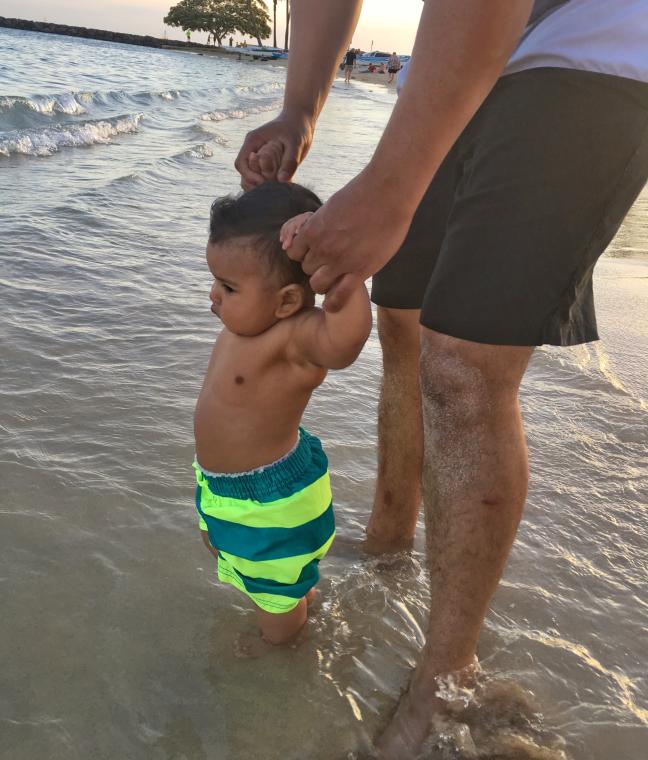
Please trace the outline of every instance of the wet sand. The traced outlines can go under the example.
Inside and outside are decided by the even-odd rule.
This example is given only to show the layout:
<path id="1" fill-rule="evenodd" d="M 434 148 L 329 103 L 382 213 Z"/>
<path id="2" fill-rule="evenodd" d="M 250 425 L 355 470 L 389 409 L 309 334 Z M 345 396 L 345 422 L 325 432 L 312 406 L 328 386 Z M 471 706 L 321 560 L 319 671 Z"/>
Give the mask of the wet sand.
<path id="1" fill-rule="evenodd" d="M 396 78 L 390 83 L 388 82 L 389 74 L 382 74 L 354 71 L 351 78 L 352 81 L 359 81 L 364 83 L 377 84 L 395 90 L 396 88 Z M 344 80 L 344 71 L 339 71 L 336 77 L 336 79 Z"/>

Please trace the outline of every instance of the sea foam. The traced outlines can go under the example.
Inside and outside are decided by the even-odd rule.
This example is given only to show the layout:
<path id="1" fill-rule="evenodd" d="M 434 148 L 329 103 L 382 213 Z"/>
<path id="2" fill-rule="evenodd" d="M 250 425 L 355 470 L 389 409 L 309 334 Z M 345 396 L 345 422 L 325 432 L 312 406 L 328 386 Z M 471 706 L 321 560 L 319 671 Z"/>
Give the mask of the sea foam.
<path id="1" fill-rule="evenodd" d="M 0 156 L 9 156 L 18 154 L 36 156 L 50 156 L 65 147 L 85 147 L 97 144 L 107 144 L 118 135 L 136 132 L 143 115 L 141 113 L 97 121 L 89 121 L 78 124 L 62 126 L 55 126 L 44 129 L 19 130 L 7 133 L 4 137 L 0 137 Z"/>

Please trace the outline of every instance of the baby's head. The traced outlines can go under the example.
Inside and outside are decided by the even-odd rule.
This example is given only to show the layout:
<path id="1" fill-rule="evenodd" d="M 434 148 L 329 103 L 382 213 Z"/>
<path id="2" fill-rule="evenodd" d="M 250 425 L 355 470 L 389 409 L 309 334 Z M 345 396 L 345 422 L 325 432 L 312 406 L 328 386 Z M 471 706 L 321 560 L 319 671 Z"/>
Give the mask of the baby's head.
<path id="1" fill-rule="evenodd" d="M 300 264 L 289 259 L 280 242 L 279 233 L 284 223 L 293 217 L 306 212 L 315 212 L 322 204 L 314 193 L 298 184 L 269 182 L 237 196 L 218 199 L 212 204 L 207 255 L 208 265 L 215 279 L 211 292 L 212 310 L 232 333 L 249 336 L 260 334 L 278 321 L 314 305 L 314 294 Z"/>

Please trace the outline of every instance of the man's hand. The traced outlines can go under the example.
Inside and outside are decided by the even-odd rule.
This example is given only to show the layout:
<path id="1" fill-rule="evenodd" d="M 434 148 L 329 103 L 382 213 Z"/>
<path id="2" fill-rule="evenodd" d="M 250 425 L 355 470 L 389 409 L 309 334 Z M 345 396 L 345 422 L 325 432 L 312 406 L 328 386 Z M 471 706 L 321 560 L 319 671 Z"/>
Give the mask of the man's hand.
<path id="1" fill-rule="evenodd" d="M 248 133 L 241 149 L 235 161 L 235 166 L 241 175 L 241 185 L 245 191 L 267 181 L 276 180 L 284 182 L 289 181 L 307 154 L 313 138 L 314 124 L 304 116 L 282 114 L 275 119 Z"/>
<path id="2" fill-rule="evenodd" d="M 338 311 L 357 287 L 386 264 L 399 248 L 406 236 L 415 208 L 410 207 L 400 198 L 391 197 L 388 189 L 375 185 L 369 167 L 335 194 L 303 224 L 286 253 L 291 259 L 302 262 L 303 270 L 311 276 L 310 282 L 314 292 L 326 294 L 324 308 L 328 311 Z"/>

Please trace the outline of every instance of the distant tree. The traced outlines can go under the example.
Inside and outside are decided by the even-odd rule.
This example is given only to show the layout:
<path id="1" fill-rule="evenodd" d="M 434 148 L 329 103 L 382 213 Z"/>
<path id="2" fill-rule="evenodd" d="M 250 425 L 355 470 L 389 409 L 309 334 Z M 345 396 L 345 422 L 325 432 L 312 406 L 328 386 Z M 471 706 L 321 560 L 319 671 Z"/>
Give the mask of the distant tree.
<path id="1" fill-rule="evenodd" d="M 244 35 L 248 35 L 256 39 L 258 45 L 262 46 L 262 39 L 268 38 L 271 32 L 270 23 L 270 17 L 268 13 L 266 3 L 262 0 L 228 0 L 232 7 L 232 11 L 237 30 Z"/>
<path id="2" fill-rule="evenodd" d="M 286 16 L 285 33 L 284 50 L 288 52 L 289 40 L 290 13 L 290 0 L 285 0 L 286 6 Z"/>
<path id="3" fill-rule="evenodd" d="M 236 30 L 233 14 L 229 3 L 218 0 L 180 0 L 180 2 L 170 8 L 169 12 L 163 21 L 170 26 L 179 27 L 186 31 L 201 31 L 208 32 L 220 46 L 224 37 Z"/>
<path id="4" fill-rule="evenodd" d="M 278 0 L 273 0 L 273 47 L 277 47 L 276 25 L 277 13 L 277 8 Z"/>
<path id="5" fill-rule="evenodd" d="M 179 3 L 171 7 L 164 19 L 164 23 L 173 27 L 180 27 L 184 31 L 201 29 L 201 25 L 203 20 L 203 10 L 204 3 L 199 0 L 181 0 Z"/>
<path id="6" fill-rule="evenodd" d="M 269 24 L 270 18 L 263 0 L 181 0 L 177 4 L 171 7 L 164 21 L 167 25 L 181 28 L 185 31 L 202 31 L 210 33 L 220 47 L 225 36 L 238 32 L 257 39 L 258 44 L 261 45 L 261 39 L 269 37 L 271 30 Z"/>

